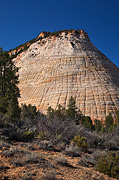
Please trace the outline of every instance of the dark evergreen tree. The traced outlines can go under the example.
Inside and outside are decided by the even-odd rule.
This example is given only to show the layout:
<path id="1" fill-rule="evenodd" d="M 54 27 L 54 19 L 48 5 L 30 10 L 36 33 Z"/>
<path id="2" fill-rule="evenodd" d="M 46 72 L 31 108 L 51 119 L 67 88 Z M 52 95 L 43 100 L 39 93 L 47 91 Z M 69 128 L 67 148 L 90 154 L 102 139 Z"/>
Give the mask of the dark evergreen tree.
<path id="1" fill-rule="evenodd" d="M 36 126 L 37 126 L 38 123 L 37 120 L 38 115 L 40 118 L 41 114 L 39 111 L 38 112 L 36 106 L 32 106 L 31 104 L 27 105 L 26 104 L 22 104 L 21 107 L 21 122 L 20 120 L 22 127 L 29 129 L 27 128 L 32 128 Z"/>
<path id="2" fill-rule="evenodd" d="M 96 119 L 94 121 L 95 130 L 96 132 L 100 132 L 102 129 L 103 125 L 101 121 Z"/>
<path id="3" fill-rule="evenodd" d="M 71 98 L 69 100 L 68 109 L 66 111 L 67 116 L 71 118 L 75 118 L 77 113 L 77 110 L 76 103 L 75 99 L 71 96 Z"/>
<path id="4" fill-rule="evenodd" d="M 8 52 L 2 50 L 2 48 L 0 48 L 0 114 L 7 115 L 7 117 L 14 118 L 18 118 L 20 115 L 20 110 L 18 104 L 18 97 L 20 97 L 19 89 L 18 89 L 17 85 L 19 81 L 18 80 L 18 76 L 17 71 L 18 73 L 18 69 L 15 65 L 12 59 L 9 55 Z"/>
<path id="5" fill-rule="evenodd" d="M 47 116 L 52 119 L 53 118 L 55 117 L 54 113 L 55 115 L 55 111 L 50 105 L 47 110 Z"/>
<path id="6" fill-rule="evenodd" d="M 26 117 L 27 118 L 32 119 L 36 117 L 38 113 L 36 106 L 32 106 L 30 103 L 28 106 L 26 104 L 22 104 L 21 107 L 21 119 L 24 119 L 24 121 Z"/>
<path id="7" fill-rule="evenodd" d="M 55 117 L 62 119 L 66 119 L 66 108 L 62 106 L 59 104 L 57 109 L 54 111 L 55 115 Z"/>
<path id="8" fill-rule="evenodd" d="M 106 116 L 105 123 L 105 127 L 107 131 L 112 131 L 114 127 L 114 120 L 111 113 L 110 112 L 108 116 Z"/>
<path id="9" fill-rule="evenodd" d="M 119 110 L 117 110 L 116 113 L 116 117 L 115 122 L 116 126 L 119 126 Z"/>
<path id="10" fill-rule="evenodd" d="M 90 117 L 88 116 L 84 116 L 86 117 L 83 117 L 82 125 L 83 125 L 87 128 L 91 130 L 94 130 L 94 126 Z"/>

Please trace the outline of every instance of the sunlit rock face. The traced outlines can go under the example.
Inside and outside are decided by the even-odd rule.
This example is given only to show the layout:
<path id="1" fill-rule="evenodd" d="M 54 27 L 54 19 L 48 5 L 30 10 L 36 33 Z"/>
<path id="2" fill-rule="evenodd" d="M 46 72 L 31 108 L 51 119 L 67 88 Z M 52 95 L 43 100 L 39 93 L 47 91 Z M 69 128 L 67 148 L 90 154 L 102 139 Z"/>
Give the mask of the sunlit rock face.
<path id="1" fill-rule="evenodd" d="M 115 65 L 103 54 L 92 44 L 89 38 L 83 30 L 79 33 L 75 31 L 71 32 L 62 32 L 57 36 L 53 35 L 38 41 L 31 45 L 28 50 L 19 54 L 15 60 L 18 67 L 20 67 L 19 74 L 19 78 L 20 82 L 19 86 L 21 94 L 21 98 L 19 100 L 19 104 L 23 103 L 35 105 L 41 112 L 46 113 L 47 108 L 51 106 L 56 109 L 59 103 L 60 104 L 66 107 L 71 96 L 75 98 L 77 106 L 86 116 L 90 116 L 94 119 L 102 119 L 111 112 L 113 115 L 118 108 L 119 110 L 119 68 Z M 40 35 L 38 35 L 43 37 L 43 33 Z"/>

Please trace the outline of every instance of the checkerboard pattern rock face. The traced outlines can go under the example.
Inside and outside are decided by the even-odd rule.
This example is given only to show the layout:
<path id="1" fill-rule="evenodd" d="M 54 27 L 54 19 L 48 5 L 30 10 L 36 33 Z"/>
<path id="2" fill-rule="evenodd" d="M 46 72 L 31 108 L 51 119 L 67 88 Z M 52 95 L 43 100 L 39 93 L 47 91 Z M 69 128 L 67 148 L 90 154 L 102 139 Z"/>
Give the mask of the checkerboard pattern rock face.
<path id="1" fill-rule="evenodd" d="M 19 100 L 19 104 L 24 103 L 29 104 L 36 105 L 41 112 L 46 113 L 47 108 L 50 106 L 57 109 L 57 105 L 60 104 L 67 107 L 70 96 L 73 96 L 76 100 L 77 107 L 87 116 L 90 116 L 94 119 L 103 119 L 111 112 L 113 115 L 118 108 L 119 110 L 119 68 L 116 66 L 103 54 L 92 44 L 87 34 L 82 30 L 80 34 L 75 31 L 69 33 L 63 32 L 58 35 L 60 36 L 50 36 L 41 40 L 39 40 L 31 45 L 30 46 L 27 51 L 23 52 L 16 57 L 15 61 L 17 66 L 20 67 L 19 74 L 19 78 L 20 82 L 19 86 L 21 94 L 21 98 Z"/>

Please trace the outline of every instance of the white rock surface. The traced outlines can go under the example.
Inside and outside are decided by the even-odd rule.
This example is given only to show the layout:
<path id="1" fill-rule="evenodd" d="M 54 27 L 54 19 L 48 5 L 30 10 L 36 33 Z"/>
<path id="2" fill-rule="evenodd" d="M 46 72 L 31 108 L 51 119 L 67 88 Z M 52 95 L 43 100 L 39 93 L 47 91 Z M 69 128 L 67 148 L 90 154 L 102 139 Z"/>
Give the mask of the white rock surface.
<path id="1" fill-rule="evenodd" d="M 77 34 L 75 31 L 67 34 L 63 32 L 58 37 L 52 36 L 42 39 L 31 45 L 27 51 L 19 54 L 15 60 L 18 67 L 20 67 L 19 74 L 20 82 L 19 86 L 21 93 L 21 97 L 19 100 L 19 104 L 23 103 L 35 105 L 39 108 L 39 110 L 45 113 L 48 106 L 52 106 L 53 108 L 57 108 L 57 105 L 60 104 L 64 106 L 67 106 L 69 98 L 72 96 L 76 99 L 77 106 L 86 116 L 90 116 L 94 119 L 103 119 L 111 112 L 113 115 L 118 108 L 119 110 L 119 68 L 114 65 L 111 61 L 94 46 L 89 39 L 89 38 L 83 31 L 81 34 Z"/>

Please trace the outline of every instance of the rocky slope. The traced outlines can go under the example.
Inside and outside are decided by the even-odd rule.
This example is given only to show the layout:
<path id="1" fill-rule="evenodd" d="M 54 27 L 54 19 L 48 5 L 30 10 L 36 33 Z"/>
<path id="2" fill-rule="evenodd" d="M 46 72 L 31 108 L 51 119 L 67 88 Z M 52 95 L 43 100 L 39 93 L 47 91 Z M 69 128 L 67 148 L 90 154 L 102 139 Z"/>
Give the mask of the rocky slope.
<path id="1" fill-rule="evenodd" d="M 106 180 L 117 180 L 113 178 L 110 178 L 106 175 L 103 174 L 96 171 L 94 167 L 90 166 L 91 167 L 86 167 L 79 165 L 80 160 L 81 162 L 81 157 L 69 157 L 64 154 L 62 154 L 62 152 L 39 150 L 39 145 L 35 143 L 14 143 L 10 144 L 6 144 L 7 148 L 3 146 L 0 150 L 0 180 L 54 180 Z M 60 159 L 62 163 L 57 163 L 59 158 L 59 161 Z M 66 163 L 63 162 L 68 162 Z"/>
<path id="2" fill-rule="evenodd" d="M 70 32 L 62 32 L 57 35 L 49 36 L 45 38 L 43 33 L 40 34 L 39 37 L 44 37 L 32 44 L 26 51 L 21 53 L 16 57 L 15 61 L 18 67 L 20 67 L 19 74 L 20 83 L 19 86 L 21 93 L 21 97 L 19 100 L 19 104 L 24 103 L 29 104 L 36 105 L 40 111 L 45 112 L 49 105 L 53 107 L 53 108 L 57 108 L 57 105 L 60 104 L 66 107 L 71 96 L 75 97 L 77 106 L 86 116 L 91 116 L 92 118 L 103 119 L 111 112 L 113 115 L 118 108 L 119 110 L 119 68 L 115 65 L 103 54 L 92 44 L 87 34 L 82 30 L 80 32 L 74 31 Z"/>

